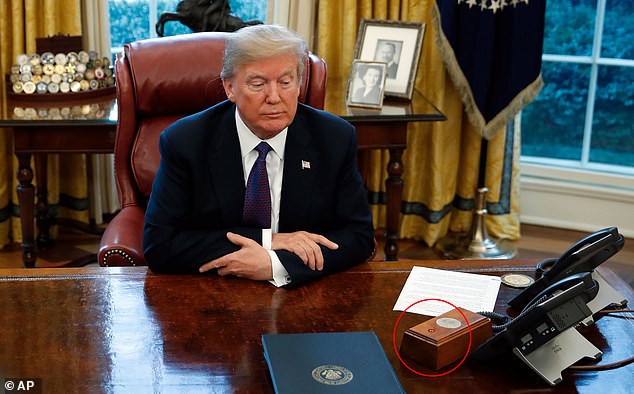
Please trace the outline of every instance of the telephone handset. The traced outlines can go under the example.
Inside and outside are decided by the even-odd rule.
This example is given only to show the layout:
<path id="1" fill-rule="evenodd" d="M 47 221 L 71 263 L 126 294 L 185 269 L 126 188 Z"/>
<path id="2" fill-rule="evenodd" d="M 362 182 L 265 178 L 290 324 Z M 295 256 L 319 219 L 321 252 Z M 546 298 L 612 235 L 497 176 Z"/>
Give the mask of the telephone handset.
<path id="1" fill-rule="evenodd" d="M 622 249 L 624 244 L 624 238 L 618 231 L 617 227 L 609 227 L 596 232 L 580 240 L 571 247 L 556 260 L 545 261 L 553 264 L 543 275 L 543 276 L 507 303 L 511 306 L 517 309 L 523 308 L 532 300 L 545 289 L 552 284 L 571 275 L 583 272 L 591 272 L 598 266 Z"/>

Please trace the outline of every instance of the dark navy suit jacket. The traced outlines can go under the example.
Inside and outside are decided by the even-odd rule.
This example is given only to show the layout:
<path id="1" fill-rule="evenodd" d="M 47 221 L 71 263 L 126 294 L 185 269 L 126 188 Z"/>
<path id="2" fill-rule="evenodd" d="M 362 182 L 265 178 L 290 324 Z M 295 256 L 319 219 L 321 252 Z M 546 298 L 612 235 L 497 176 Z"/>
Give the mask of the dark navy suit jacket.
<path id="1" fill-rule="evenodd" d="M 175 122 L 161 134 L 159 145 L 161 160 L 154 182 L 145 217 L 144 242 L 144 255 L 152 271 L 171 273 L 192 273 L 205 263 L 239 249 L 226 239 L 226 232 L 231 231 L 261 242 L 261 229 L 243 227 L 241 223 L 245 191 L 241 154 L 235 121 L 235 104 L 225 101 L 208 109 Z M 324 235 L 340 246 L 336 251 L 321 247 L 324 257 L 324 271 L 309 270 L 295 254 L 281 249 L 276 252 L 295 285 L 315 279 L 325 274 L 342 270 L 366 260 L 372 253 L 374 246 L 373 227 L 365 188 L 357 168 L 356 155 L 357 146 L 356 131 L 351 124 L 331 114 L 300 104 L 295 117 L 288 131 L 284 155 L 284 165 L 279 218 L 279 232 L 307 231 Z"/>

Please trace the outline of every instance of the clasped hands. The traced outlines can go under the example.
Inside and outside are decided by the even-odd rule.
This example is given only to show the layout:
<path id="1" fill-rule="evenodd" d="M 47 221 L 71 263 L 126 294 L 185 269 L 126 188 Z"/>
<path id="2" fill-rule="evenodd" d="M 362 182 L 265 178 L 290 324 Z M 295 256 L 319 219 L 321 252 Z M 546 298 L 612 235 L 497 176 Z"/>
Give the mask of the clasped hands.
<path id="1" fill-rule="evenodd" d="M 227 235 L 228 240 L 234 244 L 240 246 L 239 250 L 209 262 L 198 268 L 201 273 L 216 268 L 220 276 L 231 275 L 256 280 L 272 280 L 272 271 L 269 253 L 260 244 L 249 238 L 230 232 Z M 323 255 L 319 245 L 322 245 L 332 250 L 338 249 L 338 245 L 321 235 L 303 231 L 288 233 L 276 233 L 272 235 L 272 242 L 271 249 L 276 250 L 287 250 L 299 256 L 303 263 L 313 270 L 322 270 L 324 262 Z"/>

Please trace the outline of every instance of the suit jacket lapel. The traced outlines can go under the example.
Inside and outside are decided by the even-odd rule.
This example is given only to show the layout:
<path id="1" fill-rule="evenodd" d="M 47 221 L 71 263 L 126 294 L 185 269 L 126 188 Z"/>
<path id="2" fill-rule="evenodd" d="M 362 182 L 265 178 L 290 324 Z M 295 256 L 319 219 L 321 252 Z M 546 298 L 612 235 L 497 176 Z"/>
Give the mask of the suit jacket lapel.
<path id="1" fill-rule="evenodd" d="M 241 224 L 244 201 L 245 189 L 240 147 L 235 122 L 235 105 L 232 110 L 226 111 L 221 118 L 218 124 L 213 126 L 217 131 L 211 142 L 209 158 L 209 164 L 212 176 L 213 186 L 217 196 L 225 223 L 231 226 Z"/>
<path id="2" fill-rule="evenodd" d="M 318 164 L 318 158 L 315 153 L 310 147 L 310 135 L 307 123 L 302 115 L 300 106 L 294 121 L 289 127 L 284 156 L 284 167 L 281 197 L 279 224 L 279 232 L 296 230 L 301 223 L 306 224 L 315 191 L 315 171 L 314 166 Z"/>

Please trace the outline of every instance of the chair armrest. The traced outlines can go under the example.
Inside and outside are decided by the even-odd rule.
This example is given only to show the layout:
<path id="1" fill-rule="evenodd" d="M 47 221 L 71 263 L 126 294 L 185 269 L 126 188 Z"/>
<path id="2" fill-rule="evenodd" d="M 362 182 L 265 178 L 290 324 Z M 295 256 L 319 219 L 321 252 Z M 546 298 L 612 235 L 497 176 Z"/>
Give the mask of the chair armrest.
<path id="1" fill-rule="evenodd" d="M 143 255 L 143 243 L 144 209 L 138 206 L 126 206 L 111 220 L 101 238 L 98 256 L 98 261 L 101 266 L 135 266 L 147 264 Z"/>

